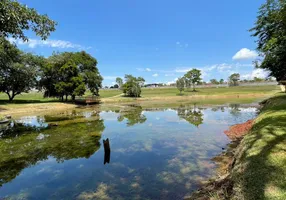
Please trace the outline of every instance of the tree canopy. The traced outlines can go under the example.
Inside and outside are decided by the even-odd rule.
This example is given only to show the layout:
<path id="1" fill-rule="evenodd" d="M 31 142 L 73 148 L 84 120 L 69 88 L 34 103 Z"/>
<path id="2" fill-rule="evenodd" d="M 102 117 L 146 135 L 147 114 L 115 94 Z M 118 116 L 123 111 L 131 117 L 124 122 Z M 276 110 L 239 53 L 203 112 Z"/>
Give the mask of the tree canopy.
<path id="1" fill-rule="evenodd" d="M 253 32 L 253 36 L 258 38 L 257 43 L 257 48 L 263 58 L 255 62 L 258 68 L 270 70 L 270 76 L 276 77 L 277 81 L 286 80 L 286 1 L 278 0 L 267 0 L 266 3 L 261 6 L 254 26 L 250 31 Z"/>
<path id="2" fill-rule="evenodd" d="M 97 66 L 97 60 L 90 55 L 83 51 L 81 52 L 68 52 L 58 53 L 54 54 L 47 59 L 45 64 L 42 69 L 42 72 L 39 86 L 45 91 L 45 97 L 59 97 L 61 98 L 71 96 L 74 100 L 75 96 L 79 96 L 83 95 L 87 87 L 92 93 L 94 95 L 99 96 L 99 90 L 102 86 L 102 81 L 103 79 L 98 70 Z"/>
<path id="3" fill-rule="evenodd" d="M 229 86 L 238 86 L 239 85 L 240 75 L 239 73 L 234 73 L 230 75 L 229 78 Z"/>
<path id="4" fill-rule="evenodd" d="M 145 79 L 141 77 L 136 77 L 127 74 L 126 76 L 125 74 L 125 82 L 122 86 L 123 93 L 127 96 L 132 97 L 140 97 L 141 93 L 141 87 L 144 86 Z"/>
<path id="5" fill-rule="evenodd" d="M 27 7 L 27 6 L 20 3 L 15 0 L 0 0 L 0 37 L 6 37 L 11 36 L 16 39 L 19 38 L 26 42 L 28 39 L 24 31 L 31 30 L 36 33 L 36 35 L 40 37 L 44 40 L 47 39 L 51 32 L 55 31 L 56 22 L 52 20 L 46 15 L 42 15 L 38 13 L 35 9 Z"/>
<path id="6" fill-rule="evenodd" d="M 193 91 L 197 91 L 195 89 L 195 85 L 200 83 L 202 79 L 201 78 L 201 71 L 197 69 L 193 69 L 189 71 L 184 75 L 184 79 L 185 78 L 187 82 L 191 83 L 193 87 Z"/>
<path id="7" fill-rule="evenodd" d="M 11 102 L 17 94 L 18 95 L 23 92 L 27 92 L 32 89 L 36 87 L 37 80 L 36 79 L 38 75 L 39 70 L 41 67 L 43 58 L 39 56 L 36 56 L 30 53 L 25 53 L 19 50 L 15 45 L 11 44 L 5 39 L 1 37 L 0 50 L 0 92 L 5 92 L 8 96 Z"/>

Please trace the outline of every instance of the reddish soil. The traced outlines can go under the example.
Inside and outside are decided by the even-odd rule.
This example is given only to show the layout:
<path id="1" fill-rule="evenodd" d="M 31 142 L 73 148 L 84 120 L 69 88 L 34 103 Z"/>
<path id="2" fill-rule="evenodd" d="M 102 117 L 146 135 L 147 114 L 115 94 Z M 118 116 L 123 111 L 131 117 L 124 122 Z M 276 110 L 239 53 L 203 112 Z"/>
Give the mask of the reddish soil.
<path id="1" fill-rule="evenodd" d="M 231 126 L 230 129 L 225 131 L 224 133 L 232 140 L 236 140 L 242 137 L 249 132 L 253 125 L 254 120 L 248 120 L 248 121 L 244 123 Z"/>

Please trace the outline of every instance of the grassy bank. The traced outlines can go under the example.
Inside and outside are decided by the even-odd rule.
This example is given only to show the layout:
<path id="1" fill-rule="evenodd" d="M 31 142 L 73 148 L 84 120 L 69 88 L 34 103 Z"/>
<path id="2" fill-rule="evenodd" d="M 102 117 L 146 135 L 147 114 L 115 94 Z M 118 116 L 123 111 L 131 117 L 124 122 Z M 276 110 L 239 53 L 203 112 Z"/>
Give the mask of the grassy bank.
<path id="1" fill-rule="evenodd" d="M 185 92 L 182 96 L 178 94 L 178 90 L 175 88 L 142 88 L 142 98 L 137 98 L 121 97 L 122 91 L 120 90 L 100 90 L 102 104 L 100 106 L 107 109 L 111 107 L 134 103 L 139 104 L 143 107 L 163 107 L 178 106 L 181 104 L 226 104 L 233 103 L 246 104 L 260 101 L 272 95 L 278 91 L 279 87 L 275 86 L 250 86 L 246 87 L 240 86 L 239 87 L 223 88 L 201 88 L 196 92 Z M 54 98 L 43 98 L 43 93 L 33 92 L 29 93 L 24 93 L 15 97 L 12 103 L 7 100 L 7 95 L 2 93 L 0 95 L 0 115 L 20 115 L 26 112 L 32 113 L 43 112 L 51 112 L 59 110 L 63 110 L 76 107 L 70 103 L 67 104 L 59 102 L 59 100 Z"/>
<path id="2" fill-rule="evenodd" d="M 235 199 L 249 199 L 253 200 L 264 199 L 286 199 L 286 94 L 281 94 L 266 101 L 259 116 L 255 121 L 251 131 L 245 137 L 240 145 L 238 152 L 240 152 L 237 159 L 233 172 L 232 179 L 234 182 L 234 192 L 232 198 Z"/>

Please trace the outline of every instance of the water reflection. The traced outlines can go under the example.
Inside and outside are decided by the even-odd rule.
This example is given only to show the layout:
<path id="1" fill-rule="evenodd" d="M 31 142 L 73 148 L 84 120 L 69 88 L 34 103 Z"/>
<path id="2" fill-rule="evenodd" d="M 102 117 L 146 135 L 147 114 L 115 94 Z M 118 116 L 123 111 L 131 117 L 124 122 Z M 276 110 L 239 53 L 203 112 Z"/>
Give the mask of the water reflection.
<path id="1" fill-rule="evenodd" d="M 95 110 L 82 108 L 75 111 L 68 111 L 59 115 L 39 117 L 33 117 L 28 120 L 23 119 L 15 121 L 36 129 L 26 131 L 16 137 L 0 137 L 0 198 L 23 199 L 170 199 L 182 199 L 199 186 L 200 183 L 214 175 L 216 165 L 211 159 L 222 151 L 221 148 L 226 146 L 229 141 L 223 131 L 235 123 L 241 123 L 255 116 L 255 110 L 238 107 L 240 113 L 240 117 L 235 116 L 231 113 L 232 107 L 203 108 L 196 105 L 181 105 L 180 107 L 143 109 L 142 107 L 134 105 L 118 109 L 114 112 L 99 112 Z M 112 162 L 111 159 L 111 146 L 112 148 Z"/>
<path id="2" fill-rule="evenodd" d="M 147 119 L 145 115 L 141 113 L 143 112 L 143 110 L 141 106 L 135 105 L 133 105 L 119 111 L 118 122 L 122 122 L 125 118 L 127 121 L 127 126 L 132 126 L 136 124 L 140 124 L 144 123 Z"/>
<path id="3" fill-rule="evenodd" d="M 177 109 L 178 116 L 182 119 L 183 119 L 197 127 L 203 123 L 203 114 L 201 110 L 203 108 L 198 108 L 195 103 L 192 107 L 190 107 L 182 105 Z"/>
<path id="4" fill-rule="evenodd" d="M 33 125 L 29 126 L 24 123 L 17 123 L 13 122 L 13 125 L 9 125 L 5 130 L 0 141 L 0 186 L 14 179 L 22 170 L 35 164 L 39 161 L 47 160 L 51 156 L 55 158 L 59 162 L 63 162 L 66 160 L 78 158 L 88 158 L 96 152 L 101 147 L 99 142 L 101 135 L 101 133 L 105 128 L 103 120 L 91 121 L 78 123 L 76 122 L 54 127 L 45 126 L 44 128 Z M 11 137 L 17 135 L 22 137 L 13 138 Z M 41 118 L 36 118 L 39 119 L 39 124 L 41 124 Z"/>

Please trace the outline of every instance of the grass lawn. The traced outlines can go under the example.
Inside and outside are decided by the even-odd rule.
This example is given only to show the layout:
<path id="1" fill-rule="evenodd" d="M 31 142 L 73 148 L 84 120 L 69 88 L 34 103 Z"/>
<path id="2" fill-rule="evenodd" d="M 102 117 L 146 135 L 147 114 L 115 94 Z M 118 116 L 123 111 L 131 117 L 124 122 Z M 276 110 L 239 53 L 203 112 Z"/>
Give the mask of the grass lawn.
<path id="1" fill-rule="evenodd" d="M 286 94 L 280 94 L 266 101 L 266 102 L 251 131 L 243 140 L 240 146 L 238 159 L 234 169 L 233 179 L 235 183 L 234 192 L 234 199 L 249 199 L 254 200 L 265 199 L 286 200 Z"/>
<path id="2" fill-rule="evenodd" d="M 197 91 L 199 92 L 193 92 L 187 91 L 183 92 L 184 97 L 185 96 L 198 95 L 210 95 L 231 94 L 243 94 L 264 93 L 268 93 L 274 91 L 272 90 L 277 90 L 280 88 L 277 86 L 273 85 L 271 86 L 242 86 L 225 88 L 198 88 Z M 142 97 L 149 97 L 168 96 L 178 96 L 179 92 L 177 88 L 143 88 L 142 91 Z"/>
<path id="3" fill-rule="evenodd" d="M 247 94 L 251 95 L 260 94 L 272 94 L 280 89 L 278 86 L 249 86 L 247 87 L 241 86 L 237 87 L 225 88 L 199 88 L 197 92 L 191 92 L 187 91 L 183 93 L 182 97 L 200 96 L 217 95 L 237 95 L 241 94 L 242 95 Z M 142 99 L 168 97 L 180 97 L 179 91 L 175 88 L 142 88 Z M 15 97 L 12 104 L 33 103 L 59 102 L 59 100 L 55 98 L 43 98 L 43 94 L 40 92 L 32 92 L 28 93 L 23 93 Z M 134 100 L 133 98 L 121 97 L 122 91 L 113 89 L 111 90 L 100 90 L 100 95 L 103 100 L 108 99 L 109 101 L 130 102 Z M 10 104 L 8 101 L 8 96 L 4 93 L 0 93 L 0 105 L 6 104 Z M 173 101 L 179 102 L 181 100 L 173 99 Z M 87 91 L 86 95 L 91 95 Z"/>

